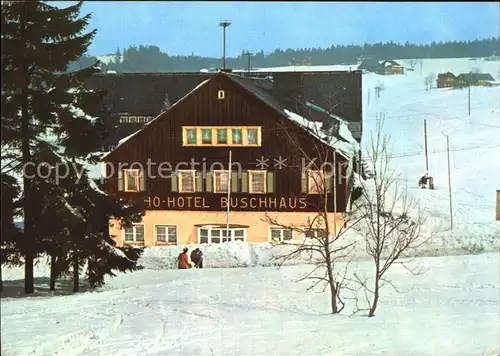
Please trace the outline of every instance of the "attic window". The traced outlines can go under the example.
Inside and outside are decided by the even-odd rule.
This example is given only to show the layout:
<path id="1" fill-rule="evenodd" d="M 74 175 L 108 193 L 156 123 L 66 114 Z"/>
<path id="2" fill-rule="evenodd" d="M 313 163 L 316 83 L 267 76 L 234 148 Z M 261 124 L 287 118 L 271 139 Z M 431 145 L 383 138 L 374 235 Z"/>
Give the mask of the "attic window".
<path id="1" fill-rule="evenodd" d="M 223 90 L 219 90 L 218 93 L 218 99 L 225 99 L 225 91 Z"/>

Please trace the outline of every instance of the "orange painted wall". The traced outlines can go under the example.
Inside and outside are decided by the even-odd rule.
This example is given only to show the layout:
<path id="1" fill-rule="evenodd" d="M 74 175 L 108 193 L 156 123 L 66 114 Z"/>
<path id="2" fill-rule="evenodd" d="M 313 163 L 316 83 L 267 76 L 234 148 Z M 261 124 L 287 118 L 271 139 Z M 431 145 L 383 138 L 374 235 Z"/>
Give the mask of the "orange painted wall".
<path id="1" fill-rule="evenodd" d="M 143 221 L 145 232 L 145 246 L 152 246 L 166 244 L 161 242 L 157 244 L 155 236 L 155 225 L 173 225 L 177 226 L 177 240 L 179 245 L 186 244 L 198 244 L 198 233 L 196 225 L 203 224 L 226 224 L 226 212 L 176 211 L 163 211 L 146 211 Z M 258 243 L 262 243 L 270 241 L 270 225 L 265 221 L 261 221 L 265 216 L 265 212 L 231 212 L 229 223 L 249 226 L 247 229 L 247 242 Z M 318 214 L 298 212 L 270 212 L 269 216 L 278 220 L 281 224 L 289 226 L 297 226 L 306 225 L 309 218 L 313 218 Z M 119 228 L 117 222 L 111 222 L 110 234 L 116 236 L 115 240 L 118 246 L 124 245 L 124 230 Z M 342 213 L 329 213 L 331 227 L 335 219 L 339 227 L 343 222 Z M 293 239 L 301 239 L 304 237 L 293 231 Z"/>

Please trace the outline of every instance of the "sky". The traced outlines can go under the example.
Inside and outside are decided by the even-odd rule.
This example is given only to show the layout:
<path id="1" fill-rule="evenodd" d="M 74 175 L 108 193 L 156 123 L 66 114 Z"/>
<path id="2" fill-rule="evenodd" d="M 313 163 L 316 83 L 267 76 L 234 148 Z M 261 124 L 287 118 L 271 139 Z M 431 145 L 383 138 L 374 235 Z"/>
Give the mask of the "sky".
<path id="1" fill-rule="evenodd" d="M 226 55 L 230 57 L 239 55 L 243 50 L 271 52 L 278 48 L 325 48 L 335 45 L 360 44 L 392 41 L 402 43 L 429 43 L 433 41 L 472 40 L 500 36 L 500 2 L 353 2 L 223 2 L 115 1 L 90 1 L 84 3 L 82 13 L 92 13 L 89 29 L 97 29 L 97 34 L 89 50 L 90 55 L 102 55 L 116 52 L 116 48 L 122 49 L 132 45 L 155 45 L 170 55 L 187 55 L 192 54 L 220 58 L 222 51 L 222 29 L 217 24 L 222 20 L 229 20 L 233 22 L 226 30 Z M 51 2 L 58 6 L 68 6 L 70 2 Z"/>

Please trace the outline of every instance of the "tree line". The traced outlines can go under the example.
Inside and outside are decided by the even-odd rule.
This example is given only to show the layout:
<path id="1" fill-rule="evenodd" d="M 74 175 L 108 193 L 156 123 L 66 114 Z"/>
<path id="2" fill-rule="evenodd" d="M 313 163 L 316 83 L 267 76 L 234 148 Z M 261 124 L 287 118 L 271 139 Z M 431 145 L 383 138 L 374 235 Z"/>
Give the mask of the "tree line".
<path id="1" fill-rule="evenodd" d="M 2 2 L 2 66 L 1 121 L 2 131 L 1 204 L 1 266 L 24 266 L 25 272 L 24 285 L 26 294 L 34 293 L 34 265 L 38 259 L 50 260 L 50 289 L 54 290 L 58 279 L 68 276 L 73 282 L 73 291 L 79 291 L 81 274 L 91 287 L 103 286 L 106 276 L 113 276 L 116 271 L 138 270 L 137 261 L 143 249 L 132 247 L 117 247 L 109 231 L 109 220 L 113 219 L 124 226 L 141 221 L 144 211 L 129 202 L 107 195 L 91 177 L 88 168 L 100 158 L 97 154 L 110 127 L 99 117 L 86 114 L 103 99 L 105 92 L 87 90 L 82 83 L 99 70 L 96 62 L 75 71 L 68 70 L 68 64 L 77 61 L 87 50 L 97 31 L 84 32 L 91 15 L 80 15 L 82 1 L 62 9 L 37 0 L 12 2 Z M 15 223 L 15 219 L 22 220 L 22 224 Z"/>
<path id="2" fill-rule="evenodd" d="M 408 42 L 401 44 L 392 42 L 358 45 L 346 45 L 330 46 L 329 48 L 277 49 L 271 53 L 265 55 L 263 50 L 250 55 L 250 66 L 259 68 L 285 66 L 308 62 L 314 65 L 357 64 L 359 58 L 368 57 L 381 60 L 390 59 L 445 58 L 488 57 L 500 52 L 500 37 L 470 41 L 434 42 L 427 44 L 412 44 Z M 152 45 L 140 45 L 138 46 L 131 46 L 125 49 L 116 49 L 113 60 L 101 68 L 118 72 L 135 72 L 198 71 L 202 69 L 217 68 L 221 66 L 221 58 L 214 58 L 197 56 L 193 54 L 186 56 L 175 56 L 162 52 L 158 46 Z M 236 69 L 248 69 L 248 57 L 243 50 L 239 57 L 226 58 L 226 67 Z M 83 56 L 78 62 L 70 64 L 72 69 L 82 68 L 94 62 L 97 58 L 90 56 Z"/>

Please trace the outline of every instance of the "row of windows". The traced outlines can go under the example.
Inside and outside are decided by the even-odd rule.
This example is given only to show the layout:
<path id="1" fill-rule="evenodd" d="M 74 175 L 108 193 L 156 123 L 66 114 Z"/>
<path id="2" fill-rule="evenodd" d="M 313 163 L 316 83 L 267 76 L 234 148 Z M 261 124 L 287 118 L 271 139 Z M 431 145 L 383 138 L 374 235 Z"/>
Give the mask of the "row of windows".
<path id="1" fill-rule="evenodd" d="M 203 177 L 203 172 L 192 170 L 180 170 L 175 174 L 171 176 L 171 191 L 182 193 L 208 192 L 219 193 L 228 193 L 229 188 L 233 192 L 244 192 L 254 194 L 261 194 L 274 193 L 275 189 L 275 173 L 262 170 L 250 170 L 241 173 L 241 177 L 238 176 L 238 172 L 230 172 L 226 170 L 213 171 L 206 174 L 205 180 Z M 302 192 L 312 194 L 322 194 L 331 188 L 331 179 L 323 172 L 316 170 L 309 170 L 302 178 Z M 145 181 L 144 176 L 140 170 L 136 169 L 125 169 L 123 175 L 119 172 L 119 189 L 128 192 L 138 192 L 145 191 Z"/>
<path id="2" fill-rule="evenodd" d="M 183 146 L 249 146 L 256 147 L 261 146 L 262 142 L 261 131 L 261 127 L 183 127 Z"/>
<path id="3" fill-rule="evenodd" d="M 228 228 L 207 226 L 198 228 L 198 243 L 202 244 L 215 243 L 221 243 L 235 241 L 247 241 L 247 228 Z M 155 225 L 155 240 L 157 244 L 177 244 L 177 227 L 174 225 Z M 144 243 L 145 239 L 145 229 L 143 224 L 137 224 L 124 229 L 124 241 L 128 243 Z M 270 241 L 275 242 L 292 241 L 297 233 L 290 229 L 271 227 L 269 234 Z M 304 234 L 305 238 L 324 236 L 322 229 L 309 229 Z"/>
<path id="4" fill-rule="evenodd" d="M 120 116 L 119 123 L 146 123 L 151 121 L 155 118 L 152 116 Z"/>

